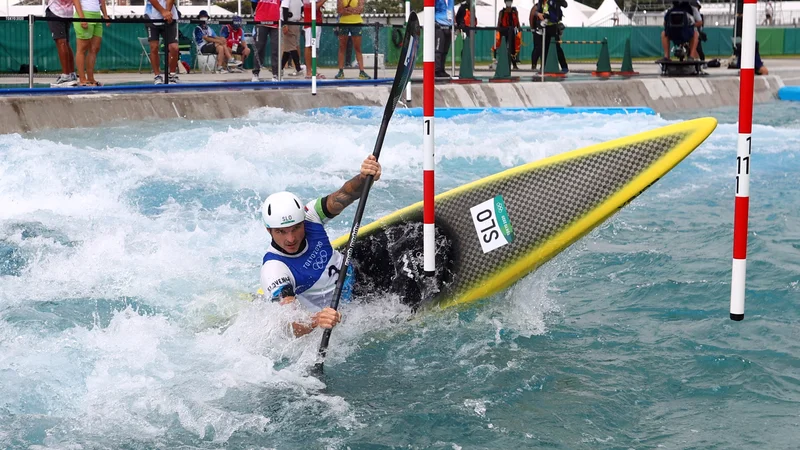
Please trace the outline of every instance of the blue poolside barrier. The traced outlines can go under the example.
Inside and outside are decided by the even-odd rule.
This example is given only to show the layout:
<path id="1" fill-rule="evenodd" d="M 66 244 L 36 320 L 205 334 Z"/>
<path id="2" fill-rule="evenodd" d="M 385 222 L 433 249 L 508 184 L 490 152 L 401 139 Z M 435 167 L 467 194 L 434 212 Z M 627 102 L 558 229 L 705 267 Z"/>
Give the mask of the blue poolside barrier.
<path id="1" fill-rule="evenodd" d="M 778 92 L 778 96 L 780 100 L 789 101 L 800 101 L 800 86 L 787 86 L 780 88 Z"/>
<path id="2" fill-rule="evenodd" d="M 605 115 L 628 114 L 656 115 L 655 111 L 648 107 L 510 107 L 506 108 L 498 107 L 489 107 L 485 108 L 476 107 L 472 108 L 435 108 L 435 114 L 436 118 L 450 118 L 463 115 L 468 115 L 485 113 L 492 114 L 523 112 L 546 114 L 601 114 Z M 334 107 L 316 108 L 305 111 L 311 114 L 323 114 L 338 115 L 344 113 L 351 117 L 367 119 L 381 117 L 383 113 L 383 107 L 361 106 L 347 106 L 343 107 Z M 422 117 L 422 108 L 399 108 L 395 111 L 395 115 L 410 117 Z"/>

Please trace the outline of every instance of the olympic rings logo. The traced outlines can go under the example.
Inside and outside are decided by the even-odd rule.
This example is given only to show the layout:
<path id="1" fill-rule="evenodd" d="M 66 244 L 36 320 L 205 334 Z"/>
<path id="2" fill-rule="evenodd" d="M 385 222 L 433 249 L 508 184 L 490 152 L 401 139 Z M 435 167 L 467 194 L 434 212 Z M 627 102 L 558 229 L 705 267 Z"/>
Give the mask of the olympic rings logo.
<path id="1" fill-rule="evenodd" d="M 327 251 L 323 249 L 319 252 L 319 256 L 314 262 L 312 266 L 314 270 L 323 270 L 328 260 L 328 256 Z"/>

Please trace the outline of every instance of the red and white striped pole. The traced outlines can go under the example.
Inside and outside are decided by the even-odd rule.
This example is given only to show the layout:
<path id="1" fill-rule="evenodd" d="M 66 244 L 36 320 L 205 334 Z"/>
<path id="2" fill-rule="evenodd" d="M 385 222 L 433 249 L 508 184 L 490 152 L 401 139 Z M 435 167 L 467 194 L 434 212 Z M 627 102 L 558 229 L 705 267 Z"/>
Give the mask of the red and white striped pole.
<path id="1" fill-rule="evenodd" d="M 739 60 L 740 74 L 740 87 L 736 187 L 735 199 L 732 277 L 730 313 L 730 319 L 737 321 L 744 320 L 747 239 L 749 206 L 749 190 L 751 155 L 751 141 L 753 104 L 756 25 L 756 0 L 744 0 L 741 48 Z"/>
<path id="2" fill-rule="evenodd" d="M 424 269 L 427 275 L 434 275 L 435 269 L 434 186 L 434 88 L 435 66 L 435 0 L 424 0 L 424 21 L 423 30 L 424 34 L 423 65 L 423 131 L 424 135 L 423 186 L 423 239 L 424 245 L 423 249 Z"/>

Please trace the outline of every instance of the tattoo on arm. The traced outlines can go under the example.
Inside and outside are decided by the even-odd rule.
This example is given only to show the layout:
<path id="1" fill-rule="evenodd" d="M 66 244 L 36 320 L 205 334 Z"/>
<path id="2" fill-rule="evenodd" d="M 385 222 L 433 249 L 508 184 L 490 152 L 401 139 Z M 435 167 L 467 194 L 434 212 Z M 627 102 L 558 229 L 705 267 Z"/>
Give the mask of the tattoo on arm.
<path id="1" fill-rule="evenodd" d="M 327 210 L 334 216 L 340 214 L 344 209 L 360 197 L 363 183 L 365 180 L 360 177 L 359 175 L 346 182 L 341 188 L 327 197 Z"/>

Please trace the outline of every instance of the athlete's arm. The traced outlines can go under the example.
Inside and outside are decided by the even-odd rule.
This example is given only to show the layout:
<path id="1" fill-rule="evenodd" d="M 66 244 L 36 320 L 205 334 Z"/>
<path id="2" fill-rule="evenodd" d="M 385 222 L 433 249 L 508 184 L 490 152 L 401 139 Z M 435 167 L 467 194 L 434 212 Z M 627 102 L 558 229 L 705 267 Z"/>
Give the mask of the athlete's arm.
<path id="1" fill-rule="evenodd" d="M 369 175 L 373 175 L 373 181 L 379 181 L 381 174 L 381 167 L 374 155 L 370 155 L 362 162 L 360 174 L 345 183 L 340 189 L 326 197 L 326 208 L 329 213 L 331 218 L 339 214 L 348 206 L 360 197 L 363 184 Z"/>

